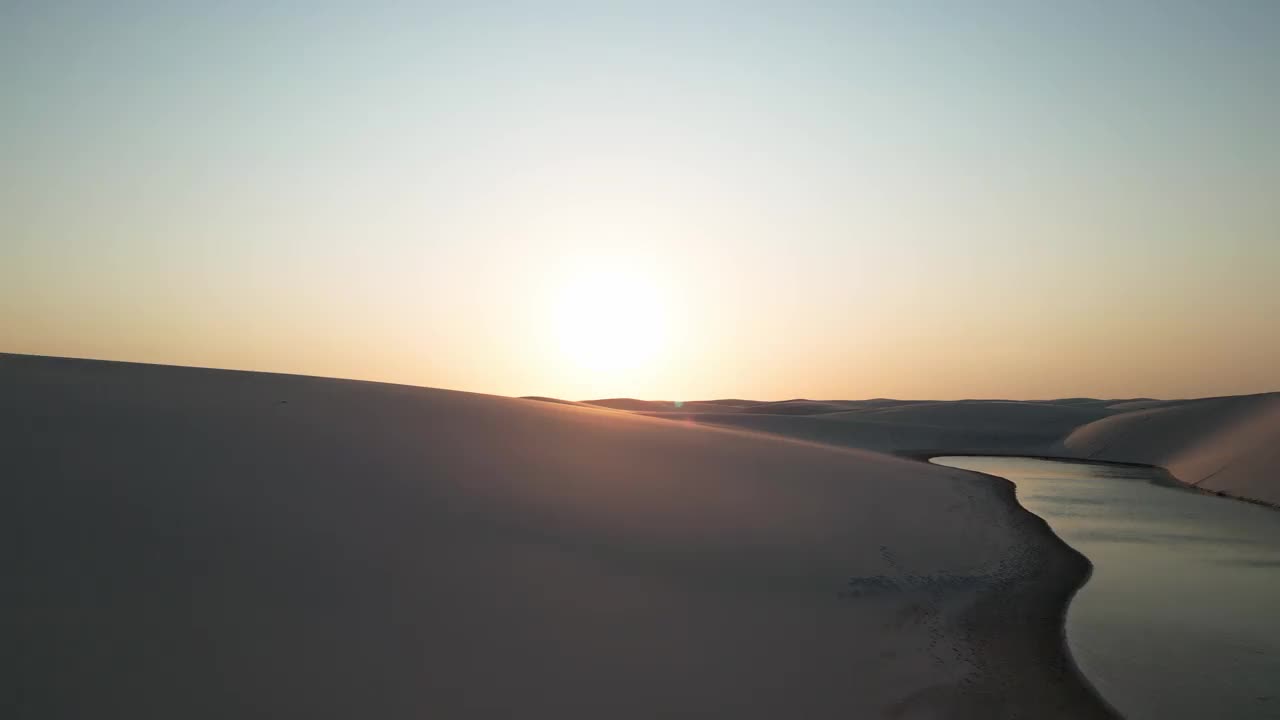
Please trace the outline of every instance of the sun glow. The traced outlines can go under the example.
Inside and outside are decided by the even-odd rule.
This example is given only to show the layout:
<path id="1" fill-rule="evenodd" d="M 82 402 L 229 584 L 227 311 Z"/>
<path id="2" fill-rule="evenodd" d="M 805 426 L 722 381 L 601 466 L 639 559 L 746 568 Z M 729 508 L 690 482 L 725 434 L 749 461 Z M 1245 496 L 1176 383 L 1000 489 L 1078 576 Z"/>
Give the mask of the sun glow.
<path id="1" fill-rule="evenodd" d="M 640 273 L 626 270 L 615 270 L 584 274 L 577 274 L 561 285 L 556 312 L 559 349 L 566 362 L 595 373 L 621 373 L 649 368 L 660 355 L 667 340 L 667 316 L 664 298 L 655 285 Z"/>

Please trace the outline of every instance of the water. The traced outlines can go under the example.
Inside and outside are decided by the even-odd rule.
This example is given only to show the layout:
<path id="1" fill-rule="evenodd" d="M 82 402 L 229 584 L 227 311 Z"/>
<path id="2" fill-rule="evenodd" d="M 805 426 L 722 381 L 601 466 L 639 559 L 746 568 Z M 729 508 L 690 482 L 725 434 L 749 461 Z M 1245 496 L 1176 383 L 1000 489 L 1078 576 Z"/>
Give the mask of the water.
<path id="1" fill-rule="evenodd" d="M 999 457 L 940 457 L 935 463 L 997 475 L 1015 482 L 1020 504 L 1046 520 L 1059 537 L 1091 560 L 1094 573 L 1069 606 L 1066 627 L 1068 645 L 1080 669 L 1106 699 L 1128 718 L 1280 718 L 1280 511 L 1172 486 L 1164 472 L 1149 469 Z"/>

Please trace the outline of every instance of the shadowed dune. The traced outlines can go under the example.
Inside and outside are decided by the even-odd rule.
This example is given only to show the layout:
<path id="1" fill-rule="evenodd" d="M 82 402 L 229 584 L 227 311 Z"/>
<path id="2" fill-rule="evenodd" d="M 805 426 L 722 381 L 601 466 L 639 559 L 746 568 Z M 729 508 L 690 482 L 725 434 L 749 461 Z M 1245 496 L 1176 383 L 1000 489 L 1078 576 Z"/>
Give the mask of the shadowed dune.
<path id="1" fill-rule="evenodd" d="M 1138 410 L 1100 420 L 1076 429 L 1063 442 L 1067 452 L 1085 458 L 1157 465 L 1166 468 L 1179 480 L 1205 490 L 1280 505 L 1280 393 L 1195 400 Z"/>
<path id="2" fill-rule="evenodd" d="M 916 425 L 873 418 L 865 419 L 858 413 L 792 416 L 742 413 L 729 415 L 664 412 L 645 415 L 690 423 L 701 423 L 787 437 L 810 442 L 915 456 L 938 452 L 958 451 L 972 453 L 1016 453 L 1039 454 L 1048 451 L 1061 435 L 1055 432 L 1007 431 L 973 428 L 961 424 L 951 427 Z"/>
<path id="3" fill-rule="evenodd" d="M 1035 401 L 1048 404 L 1075 406 L 1104 406 L 1118 401 L 1114 400 L 1110 400 L 1094 398 L 1062 398 L 1058 399 Z"/>
<path id="4" fill-rule="evenodd" d="M 760 401 L 739 399 L 735 398 L 729 398 L 725 399 L 716 399 L 705 402 L 720 406 L 745 407 L 758 404 L 762 401 Z"/>
<path id="5" fill-rule="evenodd" d="M 1171 401 L 1145 398 L 1112 402 L 1106 405 L 1107 409 L 1118 412 L 1127 412 L 1129 411 L 1164 406 L 1176 403 L 1178 401 Z"/>
<path id="6" fill-rule="evenodd" d="M 815 401 L 803 399 L 795 399 L 785 401 L 761 403 L 743 408 L 743 412 L 776 415 L 813 415 L 840 412 L 850 409 L 852 405 L 843 401 Z"/>
<path id="7" fill-rule="evenodd" d="M 1085 564 L 1017 504 L 1009 485 L 986 477 L 884 456 L 565 405 L 412 387 L 295 376 L 0 355 L 0 423 L 7 492 L 3 521 L 16 535 L 5 556 L 17 579 L 2 601 L 12 629 L 4 672 L 24 718 L 378 717 L 1099 717 L 1107 713 L 1080 683 L 1062 652 L 1059 622 L 1068 597 L 1084 576 Z"/>
<path id="8" fill-rule="evenodd" d="M 884 398 L 873 398 L 873 399 L 849 401 L 841 401 L 853 409 L 868 409 L 883 408 L 937 402 L 928 400 L 903 400 Z"/>
<path id="9" fill-rule="evenodd" d="M 957 401 L 905 404 L 892 407 L 852 412 L 833 417 L 842 419 L 848 417 L 860 420 L 938 427 L 1000 432 L 1033 432 L 1039 435 L 1058 437 L 1081 425 L 1111 414 L 1104 406 L 992 400 L 963 400 Z"/>
<path id="10" fill-rule="evenodd" d="M 641 411 L 673 409 L 675 406 L 673 401 L 651 401 L 632 398 L 608 398 L 595 400 L 581 401 L 585 405 L 632 411 Z"/>
<path id="11" fill-rule="evenodd" d="M 1080 458 L 1158 466 L 1169 470 L 1178 480 L 1213 492 L 1280 505 L 1280 450 L 1280 394 L 1272 394 L 1191 400 L 1106 400 L 1076 398 L 1054 401 L 963 400 L 959 401 L 824 401 L 825 408 L 845 405 L 844 411 L 815 413 L 766 412 L 772 407 L 812 401 L 765 402 L 737 413 L 644 412 L 664 419 L 715 425 L 789 437 L 811 442 L 915 456 L 934 454 L 1015 454 Z"/>
<path id="12" fill-rule="evenodd" d="M 742 406 L 716 401 L 693 401 L 687 402 L 665 401 L 649 401 L 630 398 L 612 398 L 606 399 L 583 401 L 583 405 L 638 412 L 658 412 L 665 411 L 726 413 L 739 411 Z"/>
<path id="13" fill-rule="evenodd" d="M 588 408 L 605 409 L 610 409 L 586 403 L 543 396 L 523 396 L 518 399 L 528 400 L 573 406 Z"/>
<path id="14" fill-rule="evenodd" d="M 1008 401 L 975 400 L 971 401 L 827 401 L 827 407 L 835 407 L 837 402 L 846 409 L 833 412 L 795 415 L 760 412 L 766 405 L 755 406 L 737 414 L 650 412 L 644 414 L 666 419 L 711 424 L 785 436 L 812 442 L 912 455 L 940 452 L 1045 454 L 1051 452 L 1057 443 L 1074 428 L 1110 414 L 1103 406 L 1084 406 Z M 864 406 L 850 411 L 849 406 Z"/>
<path id="15" fill-rule="evenodd" d="M 630 398 L 610 398 L 584 401 L 584 404 L 643 413 L 705 413 L 728 414 L 736 412 L 771 415 L 813 415 L 843 412 L 863 406 L 864 401 L 815 401 L 800 399 L 781 401 L 757 401 L 733 399 L 702 401 L 653 401 Z"/>

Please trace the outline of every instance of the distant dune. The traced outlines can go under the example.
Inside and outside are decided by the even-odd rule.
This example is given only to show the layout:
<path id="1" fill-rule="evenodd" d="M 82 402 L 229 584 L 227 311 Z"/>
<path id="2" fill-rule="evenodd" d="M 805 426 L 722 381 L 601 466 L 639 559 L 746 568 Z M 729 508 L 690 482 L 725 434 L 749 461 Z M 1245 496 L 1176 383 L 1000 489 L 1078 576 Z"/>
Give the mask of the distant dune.
<path id="1" fill-rule="evenodd" d="M 760 401 L 731 398 L 729 399 L 718 399 L 707 401 L 708 403 L 723 406 L 727 406 L 744 407 L 759 404 Z"/>
<path id="2" fill-rule="evenodd" d="M 872 410 L 853 411 L 840 416 L 866 420 L 939 427 L 962 427 L 972 430 L 1003 432 L 1032 432 L 1048 436 L 1060 436 L 1080 425 L 1107 416 L 1111 411 L 1098 404 L 1062 404 L 992 400 L 964 400 L 960 401 L 906 404 Z"/>
<path id="3" fill-rule="evenodd" d="M 786 401 L 762 403 L 744 407 L 742 412 L 778 415 L 813 415 L 840 412 L 850 409 L 851 405 L 841 401 L 815 401 L 803 399 L 795 399 Z"/>
<path id="4" fill-rule="evenodd" d="M 653 401 L 639 400 L 632 398 L 612 398 L 584 401 L 584 405 L 639 412 L 679 411 L 684 412 L 715 412 L 720 413 L 740 411 L 740 406 L 718 401 L 694 401 L 688 402 L 666 401 Z"/>
<path id="5" fill-rule="evenodd" d="M 780 435 L 813 442 L 917 456 L 935 452 L 1049 454 L 1067 433 L 1079 426 L 1110 414 L 1102 403 L 1087 405 L 981 400 L 941 402 L 935 401 L 879 401 L 823 401 L 821 412 L 810 412 L 808 407 L 795 410 L 798 404 L 818 405 L 812 401 L 792 401 L 756 404 L 739 413 L 685 413 L 677 411 L 647 412 L 643 414 Z M 781 412 L 767 412 L 778 407 Z"/>
<path id="6" fill-rule="evenodd" d="M 1280 412 L 1276 394 L 1192 400 L 1159 400 L 1144 398 L 1113 400 L 1086 398 L 1040 401 L 973 400 L 948 401 L 907 401 L 889 400 L 819 401 L 797 400 L 755 404 L 733 413 L 640 410 L 643 414 L 690 423 L 709 424 L 783 436 L 816 443 L 873 450 L 915 457 L 933 454 L 1015 454 L 1092 459 L 1152 465 L 1168 469 L 1179 480 L 1213 492 L 1280 505 L 1280 453 L 1271 449 L 1280 446 Z"/>
<path id="7" fill-rule="evenodd" d="M 864 417 L 859 413 L 840 413 L 813 415 L 777 415 L 753 413 L 728 414 L 663 412 L 643 414 L 666 419 L 714 425 L 782 436 L 810 442 L 915 456 L 956 451 L 975 453 L 1011 453 L 1042 454 L 1049 451 L 1062 434 L 1052 431 L 1019 430 L 1015 431 L 972 428 L 960 422 L 952 426 L 910 424 L 874 417 Z"/>
<path id="8" fill-rule="evenodd" d="M 1087 458 L 1149 464 L 1165 467 L 1179 480 L 1202 489 L 1280 505 L 1280 393 L 1203 399 L 1133 411 L 1094 422 L 1072 432 L 1063 442 L 1068 452 Z"/>
<path id="9" fill-rule="evenodd" d="M 543 396 L 523 396 L 518 399 L 527 400 L 582 407 L 587 408 L 608 409 L 586 403 Z"/>
<path id="10" fill-rule="evenodd" d="M 1103 717 L 1108 713 L 1080 682 L 1063 653 L 1060 623 L 1067 599 L 1086 574 L 1086 563 L 1015 502 L 1008 483 L 892 457 L 568 405 L 403 386 L 283 375 L 0 355 L 0 454 L 5 461 L 8 591 L 1 602 L 10 628 L 4 673 L 18 717 L 598 718 Z"/>
<path id="11" fill-rule="evenodd" d="M 1094 398 L 1061 398 L 1058 399 L 1035 401 L 1040 403 L 1077 406 L 1106 405 L 1117 401 Z"/>
<path id="12" fill-rule="evenodd" d="M 702 401 L 653 401 L 630 398 L 610 398 L 584 401 L 585 404 L 644 413 L 709 413 L 726 414 L 739 412 L 757 414 L 780 415 L 813 415 L 847 411 L 861 406 L 863 401 L 816 401 L 801 399 L 781 401 L 760 401 L 733 399 Z"/>
<path id="13" fill-rule="evenodd" d="M 1146 409 L 1174 404 L 1179 401 L 1173 401 L 1142 398 L 1144 399 L 1136 399 L 1112 402 L 1105 405 L 1107 409 L 1118 412 L 1125 412 L 1142 409 Z"/>
<path id="14" fill-rule="evenodd" d="M 582 404 L 631 411 L 644 411 L 674 409 L 674 401 L 652 401 L 629 398 L 607 398 L 602 399 L 582 401 Z"/>

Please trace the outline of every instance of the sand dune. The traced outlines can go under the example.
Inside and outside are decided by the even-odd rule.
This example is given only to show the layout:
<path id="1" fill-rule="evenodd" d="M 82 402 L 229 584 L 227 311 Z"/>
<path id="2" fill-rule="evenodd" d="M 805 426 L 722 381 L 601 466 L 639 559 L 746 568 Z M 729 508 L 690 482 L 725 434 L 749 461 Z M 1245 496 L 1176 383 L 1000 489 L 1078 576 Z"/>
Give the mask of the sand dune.
<path id="1" fill-rule="evenodd" d="M 1128 412 L 1091 423 L 1072 432 L 1063 443 L 1068 453 L 1086 458 L 1157 465 L 1166 468 L 1179 480 L 1202 489 L 1280 505 L 1280 393 L 1265 394 L 1196 400 Z"/>
<path id="2" fill-rule="evenodd" d="M 738 412 L 742 406 L 729 403 L 723 403 L 716 401 L 692 401 L 688 402 L 666 401 L 650 401 L 631 398 L 611 398 L 595 400 L 583 401 L 584 405 L 639 412 L 653 412 L 672 411 L 687 412 L 712 412 L 719 413 Z"/>
<path id="3" fill-rule="evenodd" d="M 933 454 L 1010 454 L 1073 457 L 1161 466 L 1184 482 L 1213 492 L 1280 505 L 1280 434 L 1280 394 L 1188 400 L 1070 398 L 1047 401 L 968 400 L 954 401 L 788 401 L 756 404 L 732 413 L 664 411 L 643 414 L 689 423 L 708 424 L 799 439 L 804 441 L 918 457 Z"/>
<path id="4" fill-rule="evenodd" d="M 1111 403 L 1118 402 L 1115 400 L 1111 400 L 1095 398 L 1080 397 L 1076 398 L 1064 398 L 1034 401 L 1040 403 L 1061 405 L 1080 406 L 1104 406 Z"/>
<path id="5" fill-rule="evenodd" d="M 379 717 L 1087 717 L 1105 714 L 1062 657 L 1059 622 L 1068 594 L 1083 578 L 1084 562 L 1016 504 L 1007 484 L 923 463 L 566 405 L 393 385 L 305 377 L 0 355 L 0 426 L 8 487 L 4 518 L 17 540 L 6 545 L 17 582 L 2 602 L 13 627 L 6 678 L 17 685 L 22 717 Z"/>
<path id="6" fill-rule="evenodd" d="M 845 412 L 857 409 L 897 405 L 900 401 L 885 400 L 873 401 L 816 401 L 804 399 L 796 399 L 780 401 L 761 401 L 734 399 L 695 401 L 658 401 L 629 398 L 609 398 L 583 401 L 584 404 L 643 413 L 714 413 L 719 414 L 744 413 L 768 415 L 803 416 Z"/>
<path id="7" fill-rule="evenodd" d="M 871 399 L 850 401 L 841 401 L 854 409 L 868 409 L 883 408 L 937 402 L 929 400 L 903 400 L 884 398 L 875 398 Z"/>
<path id="8" fill-rule="evenodd" d="M 768 405 L 754 406 L 741 413 L 725 414 L 710 413 L 646 412 L 656 417 L 729 427 L 790 437 L 812 442 L 917 456 L 937 453 L 1017 453 L 1037 455 L 1050 453 L 1065 435 L 1077 427 L 1110 414 L 1106 407 L 1006 401 L 977 400 L 973 401 L 824 401 L 828 408 L 844 406 L 844 410 L 814 414 L 778 414 L 762 412 Z"/>
<path id="9" fill-rule="evenodd" d="M 913 456 L 953 453 L 1042 454 L 1050 450 L 1062 433 L 1053 431 L 984 429 L 970 427 L 962 422 L 949 427 L 944 425 L 920 425 L 864 416 L 858 413 L 845 413 L 791 416 L 747 413 L 731 414 L 663 412 L 643 414 L 666 419 L 690 423 L 707 424 L 781 436 L 811 442 Z"/>
<path id="10" fill-rule="evenodd" d="M 609 398 L 583 401 L 587 405 L 644 413 L 714 413 L 718 414 L 745 413 L 769 415 L 804 416 L 844 412 L 865 407 L 866 401 L 817 401 L 802 399 L 778 401 L 761 401 L 736 399 L 681 401 L 657 400 L 643 400 L 632 398 Z M 898 401 L 888 401 L 894 405 Z"/>
<path id="11" fill-rule="evenodd" d="M 815 415 L 845 411 L 854 406 L 842 401 L 815 401 L 804 399 L 793 399 L 784 401 L 760 403 L 743 408 L 743 412 L 778 415 Z"/>
<path id="12" fill-rule="evenodd" d="M 657 401 L 641 400 L 633 398 L 607 398 L 601 399 L 582 401 L 582 404 L 586 405 L 631 411 L 673 410 L 675 406 L 674 401 Z"/>
<path id="13" fill-rule="evenodd" d="M 1179 401 L 1172 401 L 1143 398 L 1141 399 L 1127 400 L 1108 403 L 1105 407 L 1110 410 L 1118 412 L 1122 412 L 1159 407 L 1177 403 Z"/>
<path id="14" fill-rule="evenodd" d="M 837 417 L 850 417 L 858 420 L 1000 432 L 1030 432 L 1050 436 L 1059 436 L 1085 423 L 1107 416 L 1110 412 L 1104 406 L 993 400 L 964 400 L 958 401 L 907 404 L 872 410 L 853 411 Z"/>
<path id="15" fill-rule="evenodd" d="M 605 409 L 609 409 L 601 406 L 597 406 L 587 403 L 542 396 L 523 396 L 518 399 L 529 400 L 588 408 Z"/>

